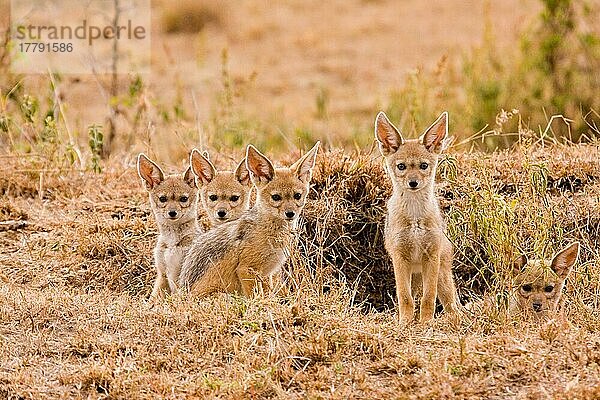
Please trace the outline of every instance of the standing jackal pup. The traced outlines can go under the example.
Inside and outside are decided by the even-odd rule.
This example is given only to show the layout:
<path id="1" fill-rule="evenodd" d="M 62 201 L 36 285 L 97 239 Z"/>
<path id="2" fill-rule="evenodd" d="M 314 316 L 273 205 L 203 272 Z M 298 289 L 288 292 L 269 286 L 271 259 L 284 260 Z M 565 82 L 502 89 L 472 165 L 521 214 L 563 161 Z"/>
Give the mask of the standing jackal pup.
<path id="1" fill-rule="evenodd" d="M 154 251 L 154 258 L 157 275 L 151 296 L 152 298 L 161 297 L 165 293 L 174 293 L 177 288 L 177 284 L 183 260 L 199 228 L 197 221 L 197 202 L 198 196 L 194 177 L 189 167 L 183 175 L 172 175 L 166 176 L 157 164 L 141 153 L 138 157 L 137 165 L 138 173 L 149 193 L 150 204 L 159 230 L 159 234 Z"/>
<path id="2" fill-rule="evenodd" d="M 451 271 L 453 247 L 445 235 L 445 223 L 441 214 L 435 194 L 434 187 L 438 155 L 442 150 L 442 144 L 447 134 L 447 113 L 445 112 L 431 125 L 419 139 L 404 140 L 397 128 L 390 122 L 384 113 L 380 111 L 375 120 L 375 135 L 385 160 L 386 168 L 393 185 L 393 193 L 388 202 L 388 210 L 385 228 L 385 246 L 392 259 L 395 276 L 400 322 L 406 323 L 413 319 L 415 303 L 411 290 L 411 282 L 413 274 L 422 274 L 423 294 L 420 307 L 420 321 L 429 321 L 433 316 L 437 296 L 440 300 L 446 311 L 454 312 L 458 310 L 456 290 Z"/>
<path id="3" fill-rule="evenodd" d="M 510 305 L 510 314 L 521 313 L 538 316 L 545 316 L 557 310 L 566 279 L 578 257 L 579 251 L 579 243 L 575 242 L 561 250 L 550 260 L 529 260 L 523 255 L 515 266 L 515 275 L 512 286 L 513 290 Z"/>
<path id="4" fill-rule="evenodd" d="M 208 158 L 208 153 L 201 154 L 197 149 L 193 149 L 190 158 L 191 169 L 198 179 L 197 182 L 200 189 L 200 198 L 204 209 L 207 214 L 212 226 L 239 218 L 241 214 L 249 208 L 250 197 L 250 193 L 252 186 L 248 170 L 246 167 L 245 159 L 240 162 L 234 172 L 226 171 L 217 171 Z"/>
<path id="5" fill-rule="evenodd" d="M 256 287 L 268 286 L 271 278 L 280 271 L 286 260 L 286 248 L 291 244 L 293 232 L 297 219 L 305 204 L 319 143 L 317 143 L 309 152 L 288 168 L 275 168 L 268 159 L 251 145 L 247 147 L 246 163 L 253 183 L 257 189 L 256 204 L 237 220 L 220 225 L 197 237 L 185 259 L 179 281 L 181 287 L 188 290 L 195 296 L 202 296 L 215 292 L 239 292 L 247 296 L 251 295 Z"/>

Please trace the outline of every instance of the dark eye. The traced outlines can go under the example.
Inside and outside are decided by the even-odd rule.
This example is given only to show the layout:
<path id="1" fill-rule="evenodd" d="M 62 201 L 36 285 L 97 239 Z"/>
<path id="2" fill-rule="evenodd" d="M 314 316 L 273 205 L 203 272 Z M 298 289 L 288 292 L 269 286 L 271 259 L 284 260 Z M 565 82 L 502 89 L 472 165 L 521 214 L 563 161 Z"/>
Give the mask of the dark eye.
<path id="1" fill-rule="evenodd" d="M 549 293 L 553 291 L 554 290 L 554 286 L 553 285 L 549 285 L 544 288 L 545 293 L 546 292 Z"/>
<path id="2" fill-rule="evenodd" d="M 164 196 L 160 196 L 159 199 L 159 201 L 163 203 L 167 202 L 167 197 L 163 195 Z"/>
<path id="3" fill-rule="evenodd" d="M 422 162 L 420 165 L 420 169 L 422 170 L 426 170 L 428 168 L 429 164 L 425 162 Z"/>
<path id="4" fill-rule="evenodd" d="M 219 200 L 218 199 L 218 196 L 214 194 L 213 194 L 209 196 L 209 199 L 214 202 L 215 201 Z"/>
<path id="5" fill-rule="evenodd" d="M 188 196 L 181 196 L 179 200 L 180 200 L 180 202 L 184 203 L 188 201 L 189 197 L 188 199 Z"/>
<path id="6" fill-rule="evenodd" d="M 277 194 L 272 194 L 274 195 L 271 195 L 272 200 L 275 201 L 281 201 L 282 199 L 281 195 Z"/>
<path id="7" fill-rule="evenodd" d="M 399 163 L 397 166 L 398 169 L 401 170 L 401 171 L 406 169 L 406 165 L 403 163 Z"/>
<path id="8" fill-rule="evenodd" d="M 230 197 L 230 201 L 235 202 L 239 200 L 240 196 L 236 195 L 234 195 Z"/>
<path id="9" fill-rule="evenodd" d="M 294 193 L 293 198 L 296 200 L 300 200 L 302 198 L 302 194 L 300 193 Z"/>
<path id="10" fill-rule="evenodd" d="M 531 292 L 532 290 L 533 289 L 531 284 L 526 284 L 522 286 L 522 290 L 525 292 Z"/>

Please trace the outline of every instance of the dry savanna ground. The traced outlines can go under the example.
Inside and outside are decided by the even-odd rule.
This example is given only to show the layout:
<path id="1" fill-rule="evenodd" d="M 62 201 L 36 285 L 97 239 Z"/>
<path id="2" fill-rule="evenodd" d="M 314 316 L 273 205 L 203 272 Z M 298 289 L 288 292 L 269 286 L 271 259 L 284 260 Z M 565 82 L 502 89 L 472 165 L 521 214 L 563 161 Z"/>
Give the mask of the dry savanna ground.
<path id="1" fill-rule="evenodd" d="M 519 31 L 530 26 L 540 7 L 536 0 L 492 2 L 448 0 L 431 3 L 425 1 L 357 0 L 267 2 L 262 0 L 229 1 L 189 0 L 170 2 L 152 1 L 152 72 L 141 76 L 142 87 L 129 99 L 133 76 L 125 72 L 119 79 L 119 95 L 111 99 L 109 77 L 91 75 L 66 75 L 54 78 L 54 94 L 63 104 L 64 117 L 75 139 L 85 142 L 88 127 L 92 124 L 106 124 L 110 104 L 118 103 L 117 122 L 123 134 L 113 151 L 117 153 L 150 149 L 162 159 L 175 163 L 182 159 L 191 145 L 215 146 L 227 152 L 228 147 L 251 141 L 279 151 L 305 147 L 308 137 L 351 148 L 354 143 L 367 144 L 362 134 L 371 123 L 375 110 L 388 107 L 391 95 L 422 70 L 450 69 L 473 47 L 482 45 L 485 27 L 497 33 L 494 39 L 500 49 L 517 47 Z M 40 74 L 9 78 L 4 89 L 9 92 L 17 82 L 23 83 L 23 93 L 38 97 L 43 112 L 49 88 L 49 78 Z M 0 0 L 0 31 L 8 22 L 9 0 Z M 417 128 L 406 121 L 406 131 Z M 419 108 L 418 104 L 410 104 L 403 109 Z"/>
<path id="2" fill-rule="evenodd" d="M 459 323 L 442 315 L 431 324 L 399 327 L 392 307 L 393 276 L 381 244 L 384 207 L 390 189 L 376 153 L 348 154 L 335 149 L 319 157 L 313 187 L 298 236 L 298 245 L 286 270 L 286 283 L 293 289 L 288 297 L 267 296 L 248 299 L 221 294 L 200 300 L 174 297 L 156 305 L 146 301 L 154 276 L 151 253 L 157 231 L 131 157 L 99 173 L 37 171 L 40 159 L 4 156 L 0 181 L 0 221 L 20 221 L 0 234 L 0 341 L 0 394 L 6 398 L 179 398 L 184 397 L 281 398 L 598 398 L 600 385 L 600 241 L 599 172 L 598 145 L 549 146 L 542 149 L 539 144 L 495 154 L 452 152 L 442 161 L 439 194 L 456 250 L 455 272 L 463 302 L 502 292 L 512 245 L 530 254 L 548 254 L 575 239 L 582 243 L 581 257 L 566 287 L 563 315 L 544 323 L 508 317 L 502 308 L 490 307 L 466 315 Z"/>
<path id="3" fill-rule="evenodd" d="M 117 96 L 107 93 L 110 76 L 12 75 L 3 46 L 0 52 L 0 398 L 353 398 L 600 399 L 600 150 L 598 122 L 598 79 L 590 79 L 600 68 L 591 50 L 599 24 L 573 24 L 560 13 L 529 35 L 521 35 L 545 6 L 536 0 L 476 1 L 312 0 L 152 1 L 152 73 L 143 76 L 119 75 Z M 147 301 L 155 275 L 151 254 L 158 232 L 134 163 L 138 151 L 145 151 L 173 172 L 182 171 L 191 147 L 207 148 L 219 168 L 232 168 L 249 141 L 281 164 L 288 164 L 317 140 L 323 141 L 310 193 L 284 275 L 289 294 L 244 298 L 227 294 L 194 300 L 177 295 L 156 304 Z M 440 160 L 437 192 L 455 249 L 454 272 L 461 302 L 480 304 L 457 320 L 440 313 L 431 324 L 402 327 L 396 321 L 393 272 L 382 242 L 385 206 L 391 190 L 373 139 L 373 117 L 384 108 L 409 137 L 423 130 L 442 110 L 450 110 L 450 130 L 457 142 Z M 542 322 L 507 314 L 504 305 L 510 290 L 511 266 L 516 256 L 547 257 L 576 239 L 581 245 L 580 258 L 568 280 L 560 313 Z M 112 111 L 117 132 L 110 156 L 103 147 Z M 550 113 L 566 113 L 568 106 L 592 117 L 584 121 L 576 114 L 550 120 Z M 484 153 L 474 149 L 489 149 L 500 143 L 511 149 Z M 571 142 L 571 124 L 586 144 Z M 0 12 L 0 32 L 8 22 L 8 12 Z M 0 10 L 8 10 L 8 0 L 0 0 Z M 553 30 L 566 29 L 557 41 Z M 494 128 L 484 139 L 477 133 Z"/>

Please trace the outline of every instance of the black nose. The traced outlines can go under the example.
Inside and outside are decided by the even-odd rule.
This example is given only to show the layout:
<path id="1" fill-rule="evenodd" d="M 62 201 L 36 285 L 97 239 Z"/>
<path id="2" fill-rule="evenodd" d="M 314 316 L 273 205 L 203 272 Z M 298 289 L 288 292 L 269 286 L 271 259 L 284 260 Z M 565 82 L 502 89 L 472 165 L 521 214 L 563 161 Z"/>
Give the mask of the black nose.
<path id="1" fill-rule="evenodd" d="M 538 302 L 534 302 L 532 305 L 533 309 L 537 312 L 537 311 L 541 311 L 542 307 L 542 304 Z"/>
<path id="2" fill-rule="evenodd" d="M 177 216 L 177 211 L 172 210 L 168 212 L 168 215 L 172 218 L 173 218 Z"/>
<path id="3" fill-rule="evenodd" d="M 218 209 L 217 214 L 219 218 L 224 218 L 226 216 L 227 212 L 224 210 L 219 210 Z"/>
<path id="4" fill-rule="evenodd" d="M 416 181 L 409 181 L 409 186 L 412 188 L 416 188 L 418 186 L 418 182 Z"/>
<path id="5" fill-rule="evenodd" d="M 286 211 L 285 214 L 286 218 L 291 219 L 295 216 L 295 212 L 293 211 Z"/>

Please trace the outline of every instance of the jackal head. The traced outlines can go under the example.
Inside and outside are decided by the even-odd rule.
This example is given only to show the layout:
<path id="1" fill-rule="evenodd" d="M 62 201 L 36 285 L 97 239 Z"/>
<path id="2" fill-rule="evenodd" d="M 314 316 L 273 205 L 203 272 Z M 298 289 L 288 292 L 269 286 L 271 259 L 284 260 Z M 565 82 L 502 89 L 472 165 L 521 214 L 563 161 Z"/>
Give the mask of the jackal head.
<path id="1" fill-rule="evenodd" d="M 375 136 L 379 144 L 380 150 L 385 159 L 387 171 L 392 181 L 395 190 L 414 192 L 433 188 L 438 157 L 444 146 L 444 140 L 447 136 L 448 128 L 448 116 L 447 112 L 442 113 L 438 119 L 427 129 L 419 139 L 405 140 L 400 132 L 389 120 L 384 112 L 379 112 L 375 121 Z"/>
<path id="2" fill-rule="evenodd" d="M 579 251 L 579 243 L 575 242 L 556 253 L 551 260 L 545 259 L 528 260 L 526 256 L 521 256 L 514 267 L 514 277 L 512 282 L 513 294 L 517 311 L 538 315 L 544 315 L 557 309 L 567 277 L 578 257 Z"/>
<path id="3" fill-rule="evenodd" d="M 315 162 L 318 149 L 320 143 L 318 141 L 312 149 L 291 166 L 286 168 L 274 168 L 270 160 L 250 144 L 247 149 L 246 162 L 253 183 L 257 189 L 256 206 L 259 212 L 267 213 L 276 218 L 291 222 L 296 220 L 304 207 Z"/>
<path id="4" fill-rule="evenodd" d="M 209 159 L 208 152 L 201 153 L 197 149 L 193 149 L 190 158 L 191 169 L 196 177 L 197 184 L 200 189 L 200 196 L 202 205 L 212 225 L 215 225 L 240 218 L 241 214 L 249 208 L 250 194 L 252 188 L 249 173 L 246 167 L 245 159 L 241 161 L 233 172 L 227 171 L 217 171 Z"/>
<path id="5" fill-rule="evenodd" d="M 185 171 L 183 175 L 165 175 L 159 166 L 142 153 L 138 155 L 137 167 L 138 173 L 149 194 L 150 203 L 158 224 L 176 224 L 197 218 L 197 205 L 198 195 L 193 175 L 190 168 Z"/>

